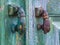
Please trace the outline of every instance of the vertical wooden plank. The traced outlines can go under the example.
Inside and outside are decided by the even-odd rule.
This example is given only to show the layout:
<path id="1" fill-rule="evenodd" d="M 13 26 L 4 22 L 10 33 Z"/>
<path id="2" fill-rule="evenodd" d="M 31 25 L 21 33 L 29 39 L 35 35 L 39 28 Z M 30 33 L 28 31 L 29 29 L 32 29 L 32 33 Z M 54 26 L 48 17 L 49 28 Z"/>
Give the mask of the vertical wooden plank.
<path id="1" fill-rule="evenodd" d="M 26 45 L 29 45 L 29 0 L 25 0 L 26 4 L 25 3 L 26 7 Z"/>
<path id="2" fill-rule="evenodd" d="M 4 22 L 4 18 L 5 12 L 4 14 L 5 9 L 4 11 L 5 7 L 5 1 L 7 0 L 1 0 L 1 16 L 0 14 L 1 18 L 0 16 L 1 20 L 0 23 L 1 21 L 1 45 L 5 45 L 5 28 L 4 25 L 5 27 Z"/>
<path id="3" fill-rule="evenodd" d="M 0 45 L 1 45 L 1 22 L 0 23 Z M 1 7 L 0 9 L 0 18 L 1 16 Z M 1 6 L 1 0 L 0 1 L 0 8 Z M 1 20 L 1 17 L 0 19 Z"/>
<path id="4" fill-rule="evenodd" d="M 41 18 L 37 19 L 35 16 L 34 21 L 35 28 L 34 26 L 35 33 L 33 34 L 35 34 L 35 38 L 36 40 L 35 41 L 36 45 L 44 45 L 44 41 L 43 38 L 44 34 L 42 30 L 37 30 L 37 24 L 42 24 L 43 23 L 43 19 Z M 41 4 L 42 6 L 41 1 L 44 1 L 42 0 L 36 0 L 38 1 L 35 0 L 33 4 L 34 4 L 34 10 L 35 12 L 35 8 L 40 8 Z M 34 15 L 35 15 L 35 14 L 34 13 Z"/>
<path id="5" fill-rule="evenodd" d="M 32 5 L 33 7 L 32 2 L 34 1 L 30 0 L 26 0 L 26 7 L 28 19 L 28 25 L 27 23 L 28 27 L 26 33 L 27 37 L 26 35 L 26 44 L 29 45 L 34 45 L 35 41 L 34 43 L 34 23 L 33 18 L 34 20 L 33 15 L 33 10 Z"/>

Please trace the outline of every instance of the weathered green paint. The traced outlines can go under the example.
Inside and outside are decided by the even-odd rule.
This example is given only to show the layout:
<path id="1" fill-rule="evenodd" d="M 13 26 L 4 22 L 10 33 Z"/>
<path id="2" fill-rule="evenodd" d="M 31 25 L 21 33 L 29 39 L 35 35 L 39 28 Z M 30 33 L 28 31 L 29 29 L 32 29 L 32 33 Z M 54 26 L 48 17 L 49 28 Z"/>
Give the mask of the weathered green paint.
<path id="1" fill-rule="evenodd" d="M 49 0 L 48 4 L 47 5 L 47 11 L 50 12 L 48 13 L 52 15 L 53 14 L 57 14 L 55 15 L 59 14 L 58 16 L 60 16 L 60 6 L 59 7 L 60 3 L 60 0 Z"/>
<path id="2" fill-rule="evenodd" d="M 26 6 L 26 45 L 29 45 L 29 24 L 28 26 L 29 22 L 29 3 L 28 5 L 29 1 L 30 0 L 25 0 L 26 4 L 25 2 Z"/>
<path id="3" fill-rule="evenodd" d="M 13 42 L 12 40 L 12 45 L 17 45 L 22 44 L 20 45 L 25 45 L 25 34 L 21 35 L 18 34 L 20 33 L 16 33 L 16 34 L 12 34 L 12 37 L 10 37 L 15 39 L 13 40 L 12 38 Z M 20 6 L 25 9 L 25 8 L 24 5 L 25 7 L 25 2 L 22 1 L 24 0 L 11 0 L 12 4 L 14 3 L 19 6 Z M 10 20 L 9 18 L 10 22 L 9 23 L 13 22 L 11 20 L 13 19 Z M 17 34 L 18 36 L 16 37 Z M 18 37 L 18 39 L 16 38 Z M 17 19 L 16 18 L 16 20 L 17 20 Z M 16 36 L 14 36 L 14 35 L 15 35 Z"/>
<path id="4" fill-rule="evenodd" d="M 0 6 L 4 9 L 1 11 L 0 9 L 0 44 L 3 45 L 18 45 L 18 43 L 21 43 L 21 45 L 25 45 L 25 38 L 26 40 L 25 34 L 21 36 L 19 34 L 18 33 L 12 34 L 11 30 L 10 25 L 12 21 L 13 20 L 8 17 L 8 10 L 7 6 L 8 0 L 2 0 L 0 0 Z M 25 11 L 25 1 L 21 0 L 9 0 L 10 1 L 13 3 L 11 4 L 15 3 L 17 5 L 22 6 L 20 7 L 24 8 Z M 17 42 L 17 37 L 18 37 L 18 41 Z M 16 37 L 17 34 L 19 35 L 17 36 Z"/>
<path id="5" fill-rule="evenodd" d="M 34 4 L 34 2 L 32 0 L 0 0 L 0 5 L 4 9 L 0 11 L 0 45 L 46 45 L 47 44 L 47 45 L 54 45 L 54 42 L 53 39 L 54 39 L 54 28 L 52 24 L 52 21 L 60 21 L 60 17 L 58 18 L 58 17 L 49 17 L 50 18 L 50 22 L 51 22 L 51 29 L 50 29 L 51 31 L 48 34 L 44 34 L 42 30 L 40 30 L 39 31 L 37 30 L 36 26 L 38 23 L 42 23 L 43 22 L 41 18 L 40 19 L 36 19 L 35 17 L 33 17 L 34 27 L 33 28 L 34 30 L 30 30 L 30 24 L 28 23 L 32 20 L 29 19 L 30 18 L 30 16 L 34 16 L 31 14 L 30 9 L 31 8 L 32 10 L 31 10 L 33 14 L 33 9 L 30 6 L 33 6 L 32 4 Z M 26 32 L 23 35 L 19 35 L 19 33 L 17 32 L 15 34 L 12 34 L 11 29 L 10 29 L 10 25 L 12 21 L 12 18 L 10 18 L 8 17 L 8 13 L 7 13 L 9 11 L 7 10 L 7 3 L 8 1 L 11 1 L 13 5 L 14 2 L 16 5 L 18 5 L 24 8 L 23 9 L 25 10 L 25 13 L 26 13 Z M 33 34 L 33 37 L 32 38 L 30 36 L 32 36 L 30 32 L 32 31 Z M 51 9 L 50 10 L 48 5 L 48 12 L 51 12 Z M 53 15 L 55 14 L 55 11 L 53 11 L 54 13 Z M 33 40 L 33 44 L 31 44 Z M 30 4 L 30 1 L 31 1 L 31 4 Z M 49 13 L 50 16 L 50 13 Z M 58 12 L 60 12 L 58 11 Z M 49 5 L 49 4 L 48 4 Z M 30 14 L 31 14 L 31 15 Z M 51 14 L 52 15 L 52 14 Z M 32 18 L 32 17 L 31 17 Z M 17 20 L 17 19 L 16 19 Z"/>
<path id="6" fill-rule="evenodd" d="M 1 32 L 0 30 L 1 35 L 1 39 L 0 37 L 1 43 L 0 44 L 3 45 L 5 45 L 5 26 L 4 22 L 5 20 L 4 19 L 6 14 L 5 11 L 5 4 L 6 0 L 0 0 L 1 5 L 0 16 L 0 28 Z"/>

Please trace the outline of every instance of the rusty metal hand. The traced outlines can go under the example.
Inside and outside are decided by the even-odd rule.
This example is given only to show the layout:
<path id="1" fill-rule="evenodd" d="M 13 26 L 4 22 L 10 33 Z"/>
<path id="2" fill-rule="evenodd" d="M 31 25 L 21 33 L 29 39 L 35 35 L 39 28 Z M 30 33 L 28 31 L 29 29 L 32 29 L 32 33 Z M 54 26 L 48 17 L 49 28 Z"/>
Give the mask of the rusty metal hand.
<path id="1" fill-rule="evenodd" d="M 44 32 L 44 34 L 48 33 L 50 30 L 50 23 L 48 14 L 44 11 L 44 13 L 42 10 L 43 14 L 41 14 L 41 16 L 43 19 L 43 24 L 41 25 L 42 24 L 37 24 L 37 28 L 38 30 L 42 29 Z"/>

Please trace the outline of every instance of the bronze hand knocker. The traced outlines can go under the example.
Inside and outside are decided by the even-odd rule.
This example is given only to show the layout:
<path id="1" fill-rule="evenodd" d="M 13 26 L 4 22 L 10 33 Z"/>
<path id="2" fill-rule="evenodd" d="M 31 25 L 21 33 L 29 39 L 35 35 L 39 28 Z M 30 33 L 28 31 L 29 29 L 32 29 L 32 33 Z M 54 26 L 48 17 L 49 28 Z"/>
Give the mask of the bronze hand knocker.
<path id="1" fill-rule="evenodd" d="M 42 16 L 43 20 L 43 24 L 41 25 L 42 24 L 37 24 L 37 28 L 38 30 L 42 29 L 44 32 L 44 34 L 48 33 L 50 30 L 50 24 L 49 17 L 46 11 L 42 9 L 44 8 L 41 7 L 39 11 L 39 13 L 38 15 L 37 12 L 35 16 L 38 18 L 41 18 Z M 38 11 L 37 9 L 34 11 Z"/>

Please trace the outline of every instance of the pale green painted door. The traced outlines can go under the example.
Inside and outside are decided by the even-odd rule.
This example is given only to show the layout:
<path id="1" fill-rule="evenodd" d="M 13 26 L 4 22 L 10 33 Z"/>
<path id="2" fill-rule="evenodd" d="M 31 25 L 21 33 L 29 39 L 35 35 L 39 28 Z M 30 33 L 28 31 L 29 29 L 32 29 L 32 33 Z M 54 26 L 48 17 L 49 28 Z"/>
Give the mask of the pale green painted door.
<path id="1" fill-rule="evenodd" d="M 11 31 L 10 25 L 11 27 L 12 18 L 9 18 L 8 13 L 8 7 L 7 9 L 8 5 L 7 7 L 8 3 L 9 3 L 21 6 L 24 10 L 25 12 L 25 1 L 23 0 L 0 0 L 0 8 L 1 6 L 0 11 L 0 45 L 25 45 L 26 43 L 26 37 L 24 32 L 24 35 L 19 35 L 19 33 L 17 33 L 17 32 L 13 34 Z M 17 20 L 15 17 L 14 21 L 16 19 Z"/>

